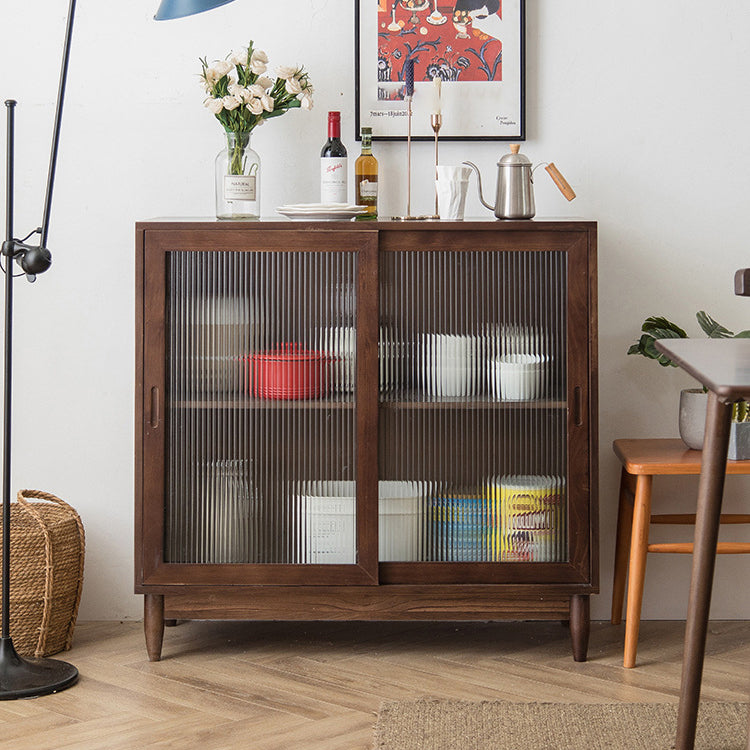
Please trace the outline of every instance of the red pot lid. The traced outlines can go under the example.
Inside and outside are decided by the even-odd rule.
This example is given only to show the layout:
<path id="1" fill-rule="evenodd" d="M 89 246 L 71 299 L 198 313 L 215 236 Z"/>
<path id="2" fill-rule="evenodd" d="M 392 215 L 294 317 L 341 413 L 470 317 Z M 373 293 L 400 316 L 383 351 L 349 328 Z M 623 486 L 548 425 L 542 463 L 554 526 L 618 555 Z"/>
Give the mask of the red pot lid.
<path id="1" fill-rule="evenodd" d="M 251 359 L 258 361 L 282 361 L 286 362 L 297 361 L 331 361 L 331 356 L 326 352 L 301 349 L 298 344 L 284 343 L 278 347 L 270 350 L 255 353 L 250 355 Z"/>

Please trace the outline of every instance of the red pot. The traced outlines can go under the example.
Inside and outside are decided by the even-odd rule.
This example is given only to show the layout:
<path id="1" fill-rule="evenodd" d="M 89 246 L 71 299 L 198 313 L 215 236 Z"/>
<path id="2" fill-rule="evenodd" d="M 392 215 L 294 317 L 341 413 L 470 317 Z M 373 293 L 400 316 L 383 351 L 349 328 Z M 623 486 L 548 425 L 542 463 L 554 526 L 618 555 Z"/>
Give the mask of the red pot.
<path id="1" fill-rule="evenodd" d="M 327 352 L 304 350 L 297 344 L 286 343 L 274 349 L 256 353 L 248 356 L 248 385 L 253 395 L 258 398 L 282 400 L 306 399 L 320 397 L 327 393 L 330 381 L 329 374 L 330 364 L 333 358 Z"/>

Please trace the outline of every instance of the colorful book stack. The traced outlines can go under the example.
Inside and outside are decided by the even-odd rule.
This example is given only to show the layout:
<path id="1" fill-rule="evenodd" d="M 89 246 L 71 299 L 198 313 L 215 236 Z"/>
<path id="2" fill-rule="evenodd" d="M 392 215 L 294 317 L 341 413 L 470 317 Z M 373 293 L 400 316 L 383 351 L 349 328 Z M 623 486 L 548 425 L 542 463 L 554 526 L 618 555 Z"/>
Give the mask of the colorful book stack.
<path id="1" fill-rule="evenodd" d="M 564 480 L 554 476 L 532 475 L 504 476 L 490 487 L 489 495 L 496 509 L 497 533 L 493 540 L 493 558 L 502 562 L 560 562 L 567 559 L 567 543 Z"/>
<path id="2" fill-rule="evenodd" d="M 480 562 L 490 560 L 491 538 L 490 529 L 491 505 L 486 498 L 475 496 L 446 496 L 430 498 L 430 516 L 428 548 L 431 552 L 430 559 L 434 561 L 453 562 Z"/>

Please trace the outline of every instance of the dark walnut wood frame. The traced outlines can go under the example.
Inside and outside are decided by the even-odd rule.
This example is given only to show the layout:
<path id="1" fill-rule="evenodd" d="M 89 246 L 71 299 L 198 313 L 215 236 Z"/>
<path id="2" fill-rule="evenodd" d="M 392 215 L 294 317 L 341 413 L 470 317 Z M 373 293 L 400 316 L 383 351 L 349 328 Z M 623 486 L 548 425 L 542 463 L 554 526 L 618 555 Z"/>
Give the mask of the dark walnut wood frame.
<path id="1" fill-rule="evenodd" d="M 135 593 L 145 595 L 144 626 L 149 659 L 160 659 L 165 623 L 179 619 L 298 620 L 569 620 L 574 659 L 586 660 L 589 629 L 589 596 L 598 593 L 596 223 L 587 221 L 345 222 L 300 223 L 283 221 L 233 222 L 164 220 L 136 224 L 135 564 Z M 172 251 L 307 251 L 324 249 L 359 252 L 357 328 L 357 565 L 171 564 L 164 561 L 164 539 L 166 432 L 163 412 L 166 381 L 165 332 L 167 254 Z M 378 563 L 377 527 L 379 385 L 378 380 L 378 254 L 406 250 L 564 251 L 567 255 L 567 380 L 569 559 L 566 563 Z"/>

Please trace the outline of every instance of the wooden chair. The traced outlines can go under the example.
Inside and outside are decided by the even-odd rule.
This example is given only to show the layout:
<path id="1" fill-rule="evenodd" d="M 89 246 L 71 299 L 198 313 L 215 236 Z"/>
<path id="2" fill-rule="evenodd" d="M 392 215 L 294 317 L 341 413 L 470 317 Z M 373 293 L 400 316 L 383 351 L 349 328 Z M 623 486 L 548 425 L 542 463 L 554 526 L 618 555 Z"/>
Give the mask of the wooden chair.
<path id="1" fill-rule="evenodd" d="M 647 556 L 648 553 L 674 553 L 693 554 L 693 542 L 649 544 L 650 524 L 695 524 L 695 514 L 669 514 L 651 515 L 653 477 L 664 475 L 700 475 L 702 452 L 688 449 L 680 439 L 623 439 L 614 441 L 613 450 L 622 464 L 617 526 L 611 620 L 612 624 L 621 624 L 627 576 L 627 603 L 624 654 L 624 668 L 635 667 Z M 718 542 L 717 554 L 750 554 L 750 543 Z M 727 475 L 750 475 L 750 461 L 727 461 Z M 750 524 L 750 514 L 721 514 L 721 524 Z"/>

